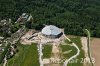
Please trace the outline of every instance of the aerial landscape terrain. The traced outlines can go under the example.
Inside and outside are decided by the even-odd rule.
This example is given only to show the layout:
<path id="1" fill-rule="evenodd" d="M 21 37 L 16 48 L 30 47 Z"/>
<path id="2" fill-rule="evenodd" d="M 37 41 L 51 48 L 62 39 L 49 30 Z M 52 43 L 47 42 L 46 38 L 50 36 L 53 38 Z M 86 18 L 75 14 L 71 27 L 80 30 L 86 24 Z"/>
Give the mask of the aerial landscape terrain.
<path id="1" fill-rule="evenodd" d="M 100 65 L 99 60 L 100 62 L 100 1 L 98 0 L 0 0 L 0 66 L 98 66 Z"/>

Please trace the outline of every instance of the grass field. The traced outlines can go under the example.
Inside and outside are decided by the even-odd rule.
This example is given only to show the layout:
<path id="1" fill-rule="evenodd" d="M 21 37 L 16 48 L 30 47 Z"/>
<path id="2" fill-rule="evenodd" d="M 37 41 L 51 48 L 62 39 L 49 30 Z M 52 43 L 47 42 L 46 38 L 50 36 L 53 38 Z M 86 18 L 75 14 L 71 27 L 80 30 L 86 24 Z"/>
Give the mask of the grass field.
<path id="1" fill-rule="evenodd" d="M 79 47 L 80 51 L 80 55 L 76 58 L 71 61 L 70 62 L 68 65 L 69 66 L 83 66 L 82 60 L 84 59 L 84 51 L 82 50 L 82 46 L 81 42 L 80 37 L 76 37 L 74 38 L 70 38 L 72 41 L 72 42 L 65 41 L 67 42 L 66 43 L 66 44 L 70 44 L 71 45 L 71 43 L 73 42 Z M 65 45 L 61 45 L 62 51 L 63 52 L 67 51 L 72 50 L 70 53 L 64 54 L 63 55 L 63 56 L 66 60 L 67 57 L 67 59 L 71 57 L 77 53 L 77 50 L 74 46 Z"/>
<path id="2" fill-rule="evenodd" d="M 69 58 L 77 53 L 77 49 L 75 47 L 67 45 L 61 45 L 62 51 L 63 52 L 70 51 L 71 49 L 71 52 L 69 53 L 63 54 L 64 58 L 69 59 Z"/>
<path id="3" fill-rule="evenodd" d="M 43 48 L 43 58 L 50 58 L 51 56 L 52 49 L 52 45 L 44 45 Z"/>
<path id="4" fill-rule="evenodd" d="M 37 44 L 27 45 L 23 45 L 19 43 L 17 45 L 19 52 L 12 58 L 8 60 L 8 64 L 6 65 L 11 66 L 39 66 L 38 53 L 37 48 Z"/>
<path id="5" fill-rule="evenodd" d="M 85 56 L 84 55 L 84 51 L 82 50 L 82 46 L 81 42 L 80 37 L 75 37 L 77 38 L 70 38 L 72 41 L 73 42 L 79 47 L 80 51 L 80 55 L 75 59 L 74 60 L 78 62 L 70 63 L 67 65 L 69 66 L 83 66 L 83 62 L 82 62 Z"/>
<path id="6" fill-rule="evenodd" d="M 19 43 L 16 45 L 19 47 L 17 47 L 19 51 L 14 57 L 8 60 L 8 66 L 39 66 L 38 53 L 37 48 L 37 44 L 27 45 L 23 45 Z M 70 44 L 68 45 L 60 45 L 60 46 L 62 50 L 62 52 L 66 52 L 67 51 L 72 50 L 70 53 L 62 54 L 63 55 L 63 59 L 67 59 L 76 54 L 77 53 L 77 49 L 73 46 L 70 46 L 73 41 L 74 43 L 79 47 L 80 51 L 80 55 L 75 59 L 73 60 L 77 60 L 77 59 L 79 60 L 75 63 L 69 63 L 68 66 L 83 66 L 83 63 L 81 63 L 82 59 L 83 57 L 84 59 L 84 50 L 83 52 L 82 47 L 80 37 L 75 37 L 77 38 L 70 38 L 72 41 L 72 42 L 70 42 L 66 41 L 66 44 Z M 52 45 L 43 45 L 43 58 L 50 58 L 51 57 Z"/>

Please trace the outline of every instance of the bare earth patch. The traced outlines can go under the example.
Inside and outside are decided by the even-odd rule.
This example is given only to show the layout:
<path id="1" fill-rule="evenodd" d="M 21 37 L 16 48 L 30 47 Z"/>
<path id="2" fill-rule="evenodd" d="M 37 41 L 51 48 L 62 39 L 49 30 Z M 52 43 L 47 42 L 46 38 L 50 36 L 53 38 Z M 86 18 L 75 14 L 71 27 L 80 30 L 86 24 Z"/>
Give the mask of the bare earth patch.
<path id="1" fill-rule="evenodd" d="M 96 66 L 100 66 L 100 38 L 92 38 L 91 43 L 92 56 L 95 60 L 95 64 Z"/>

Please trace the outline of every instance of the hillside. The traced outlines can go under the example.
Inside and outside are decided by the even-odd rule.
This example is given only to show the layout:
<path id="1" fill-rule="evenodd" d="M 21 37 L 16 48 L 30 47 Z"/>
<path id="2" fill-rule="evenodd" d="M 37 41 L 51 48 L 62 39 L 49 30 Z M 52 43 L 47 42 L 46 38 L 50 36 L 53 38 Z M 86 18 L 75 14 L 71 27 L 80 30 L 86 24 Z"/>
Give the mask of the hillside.
<path id="1" fill-rule="evenodd" d="M 64 28 L 65 28 L 65 32 L 66 34 L 79 35 L 84 35 L 83 33 L 83 29 L 87 28 L 87 29 L 91 31 L 91 35 L 95 37 L 100 37 L 100 18 L 99 20 L 100 16 L 100 1 L 98 0 L 0 0 L 0 19 L 5 19 L 10 18 L 15 22 L 20 15 L 25 12 L 27 13 L 31 13 L 34 19 L 34 23 L 35 22 L 32 26 L 32 28 L 39 29 L 44 26 L 42 25 L 45 24 L 53 24 L 59 27 Z"/>

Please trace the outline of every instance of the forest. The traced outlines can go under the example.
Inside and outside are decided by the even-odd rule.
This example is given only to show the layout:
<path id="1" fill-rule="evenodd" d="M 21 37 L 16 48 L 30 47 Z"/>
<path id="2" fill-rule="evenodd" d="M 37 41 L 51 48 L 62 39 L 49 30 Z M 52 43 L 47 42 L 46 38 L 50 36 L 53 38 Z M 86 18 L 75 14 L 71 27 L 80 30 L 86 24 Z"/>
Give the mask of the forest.
<path id="1" fill-rule="evenodd" d="M 100 0 L 0 0 L 0 20 L 5 19 L 11 18 L 13 22 L 14 23 L 22 13 L 29 13 L 33 16 L 34 20 L 34 23 L 33 23 L 31 28 L 36 28 L 34 29 L 40 30 L 43 26 L 43 24 L 47 24 L 48 26 L 48 24 L 55 25 L 61 28 L 64 28 L 65 30 L 66 35 L 77 35 L 81 36 L 85 35 L 83 31 L 83 29 L 87 29 L 90 30 L 91 34 L 91 36 L 96 37 L 100 37 Z"/>

